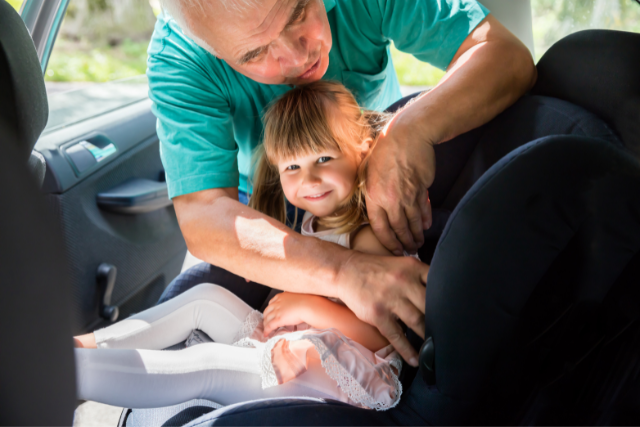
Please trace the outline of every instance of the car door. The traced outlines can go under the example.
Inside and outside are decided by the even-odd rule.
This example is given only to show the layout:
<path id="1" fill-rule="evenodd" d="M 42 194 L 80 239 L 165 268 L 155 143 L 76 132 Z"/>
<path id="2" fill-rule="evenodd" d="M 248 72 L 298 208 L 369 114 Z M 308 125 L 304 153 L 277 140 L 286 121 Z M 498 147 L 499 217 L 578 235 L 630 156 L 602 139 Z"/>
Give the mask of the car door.
<path id="1" fill-rule="evenodd" d="M 143 309 L 155 303 L 168 283 L 179 273 L 185 257 L 186 249 L 171 202 L 168 198 L 155 127 L 156 123 L 147 94 L 147 81 L 143 70 L 141 75 L 102 82 L 46 81 L 49 103 L 49 121 L 35 148 L 46 160 L 46 173 L 42 189 L 64 238 L 68 271 L 72 287 L 74 308 L 77 315 L 77 333 L 90 330 Z M 21 7 L 21 15 L 32 35 L 46 76 L 50 77 L 81 55 L 64 55 L 65 50 L 57 57 L 56 47 L 68 42 L 64 26 L 76 21 L 77 14 L 89 11 L 92 4 L 111 4 L 86 0 L 25 0 Z M 100 54 L 101 46 L 89 46 L 80 53 L 94 56 Z M 135 7 L 151 7 L 146 0 L 134 0 Z M 147 38 L 153 27 L 154 16 L 144 18 L 152 23 L 145 29 Z M 118 26 L 107 32 L 117 38 Z M 142 39 L 136 42 L 138 47 L 146 42 Z M 57 69 L 50 64 L 60 64 Z"/>

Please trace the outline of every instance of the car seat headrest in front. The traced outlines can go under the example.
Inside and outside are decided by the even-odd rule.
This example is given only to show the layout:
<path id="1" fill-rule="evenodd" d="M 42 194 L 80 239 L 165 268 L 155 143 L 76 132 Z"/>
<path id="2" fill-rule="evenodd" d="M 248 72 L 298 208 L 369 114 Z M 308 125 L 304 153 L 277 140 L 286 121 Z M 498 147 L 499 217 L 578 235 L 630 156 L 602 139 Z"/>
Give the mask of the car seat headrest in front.
<path id="1" fill-rule="evenodd" d="M 602 356 L 618 342 L 629 339 L 638 341 L 630 351 L 629 365 L 640 356 L 640 329 L 637 322 L 624 334 L 625 320 L 618 325 L 609 316 L 619 314 L 620 295 L 624 296 L 632 322 L 634 313 L 640 313 L 640 291 L 632 298 L 628 292 L 637 288 L 640 259 L 640 166 L 626 150 L 603 140 L 573 136 L 555 136 L 536 140 L 510 153 L 488 170 L 469 191 L 452 214 L 436 249 L 429 274 L 426 299 L 426 337 L 431 337 L 434 345 L 433 377 L 418 375 L 407 397 L 423 404 L 426 421 L 431 424 L 499 423 L 504 424 L 594 424 L 610 402 L 601 400 L 622 398 L 626 379 L 614 384 L 621 393 L 602 393 L 602 377 L 594 381 L 592 373 L 637 366 L 618 366 Z M 580 395 L 586 384 L 596 391 L 586 397 Z M 569 418 L 535 418 L 560 412 Z M 534 419 L 526 419 L 528 405 L 534 405 Z"/>
<path id="2" fill-rule="evenodd" d="M 605 120 L 618 134 L 627 148 L 633 152 L 636 157 L 640 158 L 640 34 L 627 32 L 604 30 L 586 30 L 566 37 L 555 44 L 547 51 L 537 64 L 538 78 L 532 94 L 559 98 L 571 102 L 589 110 Z"/>
<path id="3" fill-rule="evenodd" d="M 3 132 L 14 133 L 13 144 L 17 147 L 19 158 L 26 163 L 35 144 L 46 124 L 48 119 L 48 105 L 46 91 L 41 67 L 34 44 L 24 23 L 18 13 L 5 0 L 0 0 L 0 122 L 4 123 Z"/>

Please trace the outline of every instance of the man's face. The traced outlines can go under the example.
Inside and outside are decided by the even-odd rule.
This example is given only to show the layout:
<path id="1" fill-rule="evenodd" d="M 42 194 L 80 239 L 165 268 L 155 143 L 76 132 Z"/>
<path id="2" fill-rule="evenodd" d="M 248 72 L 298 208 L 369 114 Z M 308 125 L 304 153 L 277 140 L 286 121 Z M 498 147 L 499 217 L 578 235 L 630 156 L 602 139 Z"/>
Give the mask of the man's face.
<path id="1" fill-rule="evenodd" d="M 227 11 L 220 2 L 213 0 L 203 13 L 197 9 L 185 11 L 185 17 L 193 34 L 206 41 L 229 66 L 240 73 L 258 82 L 268 84 L 286 84 L 297 85 L 319 80 L 325 73 L 329 64 L 329 53 L 332 43 L 330 27 L 322 0 L 263 0 L 253 7 L 243 12 Z"/>

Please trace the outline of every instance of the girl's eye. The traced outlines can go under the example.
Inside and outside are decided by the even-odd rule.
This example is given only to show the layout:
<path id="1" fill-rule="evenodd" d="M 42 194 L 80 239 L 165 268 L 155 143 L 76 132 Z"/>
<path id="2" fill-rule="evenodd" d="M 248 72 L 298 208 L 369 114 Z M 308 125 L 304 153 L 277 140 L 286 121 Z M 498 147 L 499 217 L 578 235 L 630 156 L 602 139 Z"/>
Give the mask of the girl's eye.
<path id="1" fill-rule="evenodd" d="M 324 156 L 320 158 L 319 158 L 317 162 L 319 163 L 323 163 L 327 162 L 332 159 L 332 158 L 328 156 Z"/>
<path id="2" fill-rule="evenodd" d="M 297 165 L 291 165 L 287 167 L 286 170 L 295 170 L 301 168 Z"/>

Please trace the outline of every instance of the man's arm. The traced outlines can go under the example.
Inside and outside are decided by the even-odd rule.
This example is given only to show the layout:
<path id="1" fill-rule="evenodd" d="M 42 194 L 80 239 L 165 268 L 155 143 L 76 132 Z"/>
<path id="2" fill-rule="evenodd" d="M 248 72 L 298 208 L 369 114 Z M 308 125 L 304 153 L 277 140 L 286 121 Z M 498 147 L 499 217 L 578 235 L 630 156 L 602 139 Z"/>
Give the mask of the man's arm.
<path id="1" fill-rule="evenodd" d="M 367 205 L 370 221 L 376 235 L 384 245 L 397 255 L 401 253 L 403 247 L 410 251 L 416 251 L 423 243 L 423 229 L 430 226 L 430 208 L 428 198 L 428 189 L 433 182 L 435 174 L 435 161 L 433 145 L 441 143 L 486 123 L 512 104 L 534 85 L 537 75 L 531 54 L 522 43 L 493 17 L 489 14 L 463 42 L 447 69 L 447 74 L 435 88 L 420 97 L 395 117 L 375 147 L 369 166 L 367 185 L 368 192 Z"/>
<path id="2" fill-rule="evenodd" d="M 424 318 L 425 286 L 428 267 L 414 259 L 372 256 L 349 250 L 334 244 L 298 234 L 277 221 L 238 202 L 236 188 L 206 190 L 173 198 L 180 226 L 190 251 L 199 258 L 259 283 L 291 292 L 315 294 L 339 298 L 362 320 L 376 327 L 410 364 L 417 365 L 417 355 L 404 336 L 395 318 L 399 318 L 420 335 L 424 337 Z"/>

